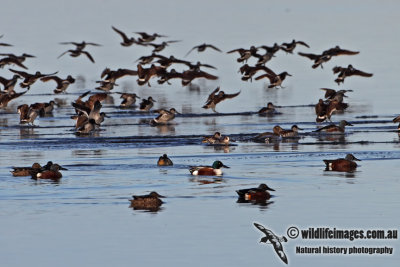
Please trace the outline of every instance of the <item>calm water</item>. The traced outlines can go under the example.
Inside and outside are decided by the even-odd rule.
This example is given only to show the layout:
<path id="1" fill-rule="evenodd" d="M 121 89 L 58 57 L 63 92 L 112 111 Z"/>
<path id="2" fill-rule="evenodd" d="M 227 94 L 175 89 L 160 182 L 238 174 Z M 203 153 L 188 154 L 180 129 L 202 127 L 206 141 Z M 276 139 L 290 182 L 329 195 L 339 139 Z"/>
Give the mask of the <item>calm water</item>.
<path id="1" fill-rule="evenodd" d="M 8 108 L 0 110 L 0 255 L 2 266 L 161 266 L 240 266 L 247 265 L 284 266 L 271 246 L 258 243 L 263 234 L 252 225 L 257 221 L 281 237 L 291 225 L 300 228 L 321 227 L 352 229 L 397 229 L 400 222 L 398 211 L 400 207 L 399 190 L 400 139 L 392 120 L 399 112 L 398 67 L 396 54 L 399 43 L 398 14 L 399 4 L 395 2 L 364 1 L 362 6 L 349 5 L 347 1 L 328 5 L 313 1 L 297 3 L 253 1 L 248 4 L 232 2 L 228 7 L 224 3 L 177 1 L 117 1 L 109 2 L 87 1 L 84 5 L 77 1 L 38 3 L 27 1 L 3 1 L 8 12 L 0 20 L 4 36 L 0 41 L 15 44 L 12 48 L 1 47 L 1 53 L 30 53 L 38 57 L 26 61 L 29 71 L 58 72 L 60 76 L 81 76 L 81 81 L 68 87 L 67 94 L 53 96 L 53 83 L 35 83 L 27 94 L 11 102 Z M 241 82 L 235 55 L 208 51 L 201 54 L 193 51 L 186 59 L 215 65 L 219 70 L 209 71 L 221 78 L 216 81 L 195 81 L 200 90 L 190 90 L 176 82 L 161 86 L 151 79 L 151 87 L 138 87 L 135 77 L 122 78 L 101 109 L 109 115 L 93 137 L 78 137 L 74 134 L 71 103 L 83 92 L 94 89 L 104 67 L 136 69 L 136 58 L 152 53 L 149 48 L 133 46 L 126 48 L 119 45 L 120 37 L 111 30 L 111 24 L 129 34 L 135 31 L 159 32 L 182 42 L 169 45 L 162 54 L 182 58 L 192 46 L 206 42 L 214 44 L 225 51 L 247 46 L 287 42 L 294 38 L 307 42 L 311 48 L 297 47 L 293 55 L 278 52 L 268 66 L 279 72 L 286 70 L 293 75 L 285 80 L 283 89 L 266 89 L 262 81 Z M 400 259 L 398 240 L 316 241 L 289 239 L 283 248 L 292 266 L 378 266 L 397 266 Z M 342 137 L 319 136 L 312 132 L 317 129 L 313 106 L 323 95 L 322 87 L 354 90 L 345 101 L 351 105 L 345 113 L 332 115 L 335 123 L 345 119 L 353 124 Z M 156 99 L 155 109 L 175 107 L 181 113 L 171 125 L 153 127 L 145 122 L 157 115 L 118 107 L 121 101 L 116 93 L 125 91 Z M 394 255 L 300 255 L 295 253 L 296 246 L 313 246 L 317 245 L 336 246 L 394 247 Z M 35 162 L 45 164 L 49 159 L 68 168 L 60 182 L 35 181 L 26 177 L 14 178 L 9 172 L 12 166 L 27 166 Z M 37 118 L 35 127 L 20 125 L 16 107 L 21 104 L 54 100 L 60 104 L 51 117 Z M 338 57 L 325 64 L 323 69 L 311 69 L 311 61 L 296 55 L 298 51 L 317 53 L 336 45 L 347 49 L 360 51 L 360 55 Z M 302 128 L 300 139 L 269 144 L 252 142 L 252 138 L 259 133 L 271 130 L 277 124 L 289 129 L 294 123 Z M 217 159 L 229 166 L 219 183 L 203 184 L 189 173 L 188 166 L 210 164 Z M 256 186 L 264 182 L 276 190 L 265 206 L 238 202 L 235 190 Z M 148 212 L 129 209 L 129 200 L 133 194 L 145 194 L 153 190 L 167 197 L 159 212 Z M 68 48 L 58 42 L 82 40 L 99 43 L 104 46 L 87 48 L 96 60 L 96 65 L 85 58 L 56 57 Z M 343 157 L 349 152 L 362 160 L 354 173 L 326 172 L 322 160 Z M 349 64 L 375 75 L 371 78 L 349 77 L 341 87 L 335 85 L 331 67 Z M 219 115 L 201 108 L 209 93 L 218 86 L 227 93 L 242 92 L 238 97 L 218 104 Z M 235 141 L 230 147 L 214 147 L 201 144 L 201 138 L 216 131 L 229 135 Z M 269 102 L 278 105 L 280 114 L 264 118 L 254 113 Z M 173 167 L 156 167 L 157 158 L 166 152 L 174 163 Z M 0 70 L 0 76 L 12 77 L 7 68 Z"/>

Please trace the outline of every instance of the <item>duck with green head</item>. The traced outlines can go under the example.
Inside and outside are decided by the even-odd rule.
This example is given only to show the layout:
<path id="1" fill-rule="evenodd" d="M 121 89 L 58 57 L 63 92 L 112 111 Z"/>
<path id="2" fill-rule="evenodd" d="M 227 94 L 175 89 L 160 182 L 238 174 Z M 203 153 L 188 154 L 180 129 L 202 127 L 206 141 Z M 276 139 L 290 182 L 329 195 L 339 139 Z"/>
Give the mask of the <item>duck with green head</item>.
<path id="1" fill-rule="evenodd" d="M 222 175 L 222 171 L 221 168 L 230 168 L 222 163 L 221 161 L 213 161 L 215 162 L 211 165 L 213 166 L 191 166 L 189 170 L 192 175 L 203 175 L 214 176 L 218 176 Z"/>

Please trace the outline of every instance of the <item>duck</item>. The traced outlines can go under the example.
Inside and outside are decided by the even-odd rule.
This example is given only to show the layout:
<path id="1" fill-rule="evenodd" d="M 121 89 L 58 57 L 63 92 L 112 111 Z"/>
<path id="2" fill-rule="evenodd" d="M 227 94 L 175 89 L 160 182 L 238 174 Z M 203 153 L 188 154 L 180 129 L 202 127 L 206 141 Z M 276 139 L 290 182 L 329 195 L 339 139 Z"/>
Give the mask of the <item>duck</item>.
<path id="1" fill-rule="evenodd" d="M 260 115 L 271 115 L 275 113 L 275 107 L 272 102 L 268 102 L 266 107 L 261 108 L 258 112 Z"/>
<path id="2" fill-rule="evenodd" d="M 205 109 L 211 108 L 213 111 L 217 113 L 217 112 L 215 109 L 217 104 L 224 100 L 233 98 L 239 95 L 240 93 L 240 91 L 236 93 L 232 94 L 227 94 L 223 91 L 220 91 L 220 87 L 218 87 L 209 95 L 205 105 L 202 107 Z M 215 93 L 219 92 L 218 93 L 218 94 Z"/>
<path id="3" fill-rule="evenodd" d="M 69 85 L 75 83 L 75 78 L 74 78 L 70 75 L 69 75 L 64 79 L 63 79 L 57 76 L 46 76 L 39 79 L 43 82 L 54 81 L 57 83 L 57 87 L 52 91 L 56 94 L 64 93 L 69 86 Z"/>
<path id="4" fill-rule="evenodd" d="M 267 73 L 259 76 L 255 78 L 255 80 L 259 80 L 263 78 L 268 78 L 270 82 L 270 85 L 267 87 L 270 88 L 279 88 L 277 87 L 283 88 L 282 86 L 282 82 L 284 81 L 287 76 L 293 76 L 286 71 L 279 74 L 271 73 Z"/>
<path id="5" fill-rule="evenodd" d="M 163 202 L 160 198 L 165 198 L 165 197 L 161 195 L 154 191 L 147 195 L 132 195 L 133 199 L 129 201 L 131 202 L 130 207 L 134 209 L 141 210 L 158 211 Z"/>
<path id="6" fill-rule="evenodd" d="M 69 49 L 58 56 L 58 58 L 59 58 L 68 53 L 72 57 L 77 57 L 83 54 L 86 55 L 89 60 L 93 63 L 95 63 L 95 61 L 91 54 L 87 51 L 82 50 L 78 49 Z"/>
<path id="7" fill-rule="evenodd" d="M 156 38 L 163 37 L 167 37 L 169 36 L 162 35 L 157 33 L 149 34 L 145 32 L 134 32 L 142 37 L 138 38 L 138 40 L 139 42 L 146 43 L 154 41 Z"/>
<path id="8" fill-rule="evenodd" d="M 165 124 L 174 119 L 175 118 L 175 114 L 181 114 L 174 108 L 169 109 L 171 110 L 166 110 L 164 109 L 158 110 L 158 114 L 159 113 L 161 114 L 155 118 L 151 120 L 151 124 Z"/>
<path id="9" fill-rule="evenodd" d="M 20 83 L 20 87 L 29 89 L 31 85 L 32 85 L 39 79 L 47 76 L 51 76 L 57 74 L 58 72 L 59 71 L 49 74 L 43 74 L 39 71 L 37 71 L 33 74 L 28 73 L 23 71 L 19 71 L 12 69 L 8 69 L 11 71 L 24 78 L 24 80 Z"/>
<path id="10" fill-rule="evenodd" d="M 0 68 L 2 68 L 7 65 L 15 65 L 22 68 L 27 69 L 28 69 L 23 63 L 26 59 L 28 57 L 35 57 L 35 56 L 28 54 L 24 53 L 20 56 L 19 56 L 12 54 L 0 54 L 3 56 L 7 56 L 1 59 L 0 60 Z"/>
<path id="11" fill-rule="evenodd" d="M 318 132 L 335 133 L 341 133 L 341 134 L 345 132 L 345 126 L 353 126 L 353 125 L 345 120 L 341 120 L 339 124 L 340 125 L 331 124 L 318 129 L 313 132 Z"/>
<path id="12" fill-rule="evenodd" d="M 143 99 L 141 103 L 140 104 L 139 110 L 140 109 L 142 111 L 149 111 L 153 106 L 155 101 L 156 102 L 158 101 L 154 100 L 150 95 L 147 99 Z"/>
<path id="13" fill-rule="evenodd" d="M 39 171 L 43 168 L 42 167 L 39 163 L 33 163 L 31 167 L 12 167 L 13 169 L 14 170 L 10 171 L 14 177 L 27 176 L 31 176 L 31 173 L 35 171 Z"/>
<path id="14" fill-rule="evenodd" d="M 38 179 L 44 179 L 59 180 L 61 177 L 62 179 L 62 172 L 61 174 L 60 170 L 67 170 L 69 169 L 63 167 L 58 164 L 52 164 L 48 170 L 41 171 L 36 173 L 32 173 L 32 178 L 37 180 Z"/>
<path id="15" fill-rule="evenodd" d="M 343 67 L 337 66 L 332 69 L 334 74 L 338 74 L 337 80 L 336 78 L 335 81 L 339 86 L 341 84 L 339 83 L 344 83 L 345 78 L 351 76 L 355 75 L 365 77 L 372 77 L 373 75 L 372 73 L 368 73 L 354 68 L 351 64 L 346 67 L 347 68 Z"/>
<path id="16" fill-rule="evenodd" d="M 163 156 L 160 156 L 157 163 L 158 166 L 172 166 L 173 164 L 172 160 L 168 158 L 167 154 L 163 154 Z"/>
<path id="17" fill-rule="evenodd" d="M 249 201 L 251 200 L 260 201 L 268 199 L 271 197 L 270 193 L 267 191 L 276 191 L 265 184 L 263 183 L 256 188 L 252 188 L 242 189 L 236 191 L 239 197 L 240 198 Z"/>
<path id="18" fill-rule="evenodd" d="M 128 38 L 126 34 L 113 26 L 112 25 L 112 29 L 116 32 L 121 36 L 123 40 L 120 44 L 123 46 L 127 47 L 132 45 L 133 44 L 140 44 L 138 45 L 142 44 L 133 37 L 129 38 Z"/>
<path id="19" fill-rule="evenodd" d="M 218 141 L 221 137 L 221 133 L 219 132 L 215 132 L 214 135 L 210 136 L 207 136 L 203 137 L 202 143 L 206 143 L 213 144 Z"/>
<path id="20" fill-rule="evenodd" d="M 303 130 L 303 129 L 298 127 L 297 125 L 293 125 L 290 130 L 285 130 L 281 128 L 279 132 L 279 135 L 284 138 L 291 137 L 297 137 L 298 135 L 298 130 Z"/>
<path id="21" fill-rule="evenodd" d="M 223 173 L 221 169 L 222 168 L 230 168 L 222 163 L 221 161 L 213 161 L 215 162 L 211 165 L 213 166 L 194 166 L 190 167 L 189 172 L 190 170 L 191 175 L 198 175 L 217 176 L 221 176 Z"/>
<path id="22" fill-rule="evenodd" d="M 141 98 L 134 93 L 118 93 L 121 94 L 120 98 L 123 99 L 123 100 L 120 105 L 120 107 L 129 107 L 135 104 L 136 103 L 136 99 L 140 99 Z"/>
<path id="23" fill-rule="evenodd" d="M 189 51 L 185 56 L 185 57 L 189 55 L 193 50 L 197 49 L 198 52 L 202 52 L 206 50 L 206 48 L 210 48 L 215 50 L 219 52 L 223 52 L 220 49 L 213 45 L 204 43 L 203 44 L 195 46 L 190 50 Z"/>
<path id="24" fill-rule="evenodd" d="M 281 44 L 280 49 L 281 49 L 287 53 L 293 53 L 293 51 L 298 44 L 301 45 L 305 46 L 305 47 L 309 48 L 309 45 L 302 41 L 297 41 L 293 39 L 292 42 L 288 43 L 283 43 Z"/>
<path id="25" fill-rule="evenodd" d="M 31 107 L 26 104 L 23 104 L 17 107 L 17 111 L 20 115 L 20 124 L 26 124 L 24 123 L 31 124 L 32 126 L 34 125 L 34 121 L 39 114 L 39 110 L 35 109 Z"/>
<path id="26" fill-rule="evenodd" d="M 361 160 L 356 158 L 353 154 L 347 154 L 345 158 L 340 158 L 333 160 L 327 160 L 325 159 L 323 160 L 326 165 L 326 170 L 333 171 L 347 172 L 354 171 L 357 167 L 357 163 L 353 161 L 361 161 Z"/>
<path id="27" fill-rule="evenodd" d="M 254 140 L 258 141 L 261 140 L 267 142 L 265 143 L 270 143 L 273 139 L 277 140 L 280 136 L 280 133 L 283 129 L 279 126 L 278 125 L 273 127 L 273 132 L 265 132 L 258 134 L 255 138 L 254 136 Z"/>

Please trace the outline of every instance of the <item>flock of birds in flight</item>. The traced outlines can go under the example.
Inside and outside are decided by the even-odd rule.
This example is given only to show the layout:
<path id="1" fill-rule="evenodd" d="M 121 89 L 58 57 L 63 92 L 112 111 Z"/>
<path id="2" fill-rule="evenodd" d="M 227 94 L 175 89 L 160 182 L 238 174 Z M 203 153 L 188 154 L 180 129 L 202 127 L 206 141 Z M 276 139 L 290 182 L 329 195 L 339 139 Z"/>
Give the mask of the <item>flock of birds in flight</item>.
<path id="1" fill-rule="evenodd" d="M 122 31 L 112 26 L 112 30 L 122 38 L 120 45 L 126 47 L 134 45 L 148 47 L 152 47 L 151 55 L 139 57 L 136 69 L 122 69 L 112 70 L 106 67 L 100 75 L 99 86 L 94 88 L 105 92 L 90 95 L 87 100 L 82 100 L 91 93 L 88 91 L 79 96 L 71 105 L 77 113 L 70 117 L 76 121 L 75 126 L 77 135 L 89 135 L 98 128 L 107 116 L 102 110 L 101 102 L 106 99 L 109 93 L 117 84 L 117 80 L 126 76 L 136 76 L 138 86 L 146 85 L 151 86 L 150 81 L 155 77 L 158 84 L 170 83 L 171 79 L 180 79 L 182 86 L 190 86 L 195 79 L 217 80 L 219 77 L 203 70 L 205 68 L 212 70 L 217 68 L 211 65 L 199 62 L 195 63 L 172 56 L 165 56 L 158 54 L 171 44 L 180 40 L 173 40 L 154 43 L 160 38 L 166 38 L 167 36 L 155 33 L 135 32 L 136 37 L 130 37 Z M 292 42 L 270 45 L 254 46 L 229 50 L 227 54 L 238 54 L 237 62 L 241 64 L 238 71 L 243 81 L 261 80 L 266 79 L 269 83 L 267 88 L 280 88 L 287 77 L 292 75 L 285 71 L 279 74 L 265 65 L 276 56 L 277 51 L 282 51 L 288 54 L 292 54 L 298 45 L 309 48 L 308 44 L 302 41 L 293 40 Z M 64 78 L 56 76 L 57 72 L 44 74 L 39 71 L 32 73 L 9 68 L 13 76 L 9 79 L 0 75 L 0 83 L 4 86 L 0 91 L 0 108 L 6 108 L 9 102 L 25 94 L 36 81 L 48 82 L 52 81 L 56 83 L 54 94 L 65 93 L 69 85 L 74 83 L 76 79 L 70 75 Z M 328 88 L 321 88 L 325 93 L 325 99 L 320 99 L 315 106 L 316 122 L 331 121 L 331 117 L 335 112 L 345 110 L 349 105 L 343 102 L 346 93 L 353 90 L 336 90 Z M 16 109 L 20 116 L 20 123 L 33 125 L 36 118 L 52 112 L 55 105 L 54 100 L 47 103 L 22 104 Z M 19 172 L 30 175 L 35 179 L 58 179 L 62 177 L 60 170 L 65 169 L 59 165 L 50 163 L 42 167 L 38 165 L 30 167 L 15 168 L 13 172 L 17 177 Z M 360 51 L 352 51 L 336 46 L 317 54 L 298 52 L 299 55 L 312 61 L 312 68 L 319 68 L 336 56 L 344 56 L 357 55 Z M 73 57 L 86 56 L 91 62 L 95 63 L 95 59 L 86 48 L 92 46 L 97 47 L 102 45 L 96 43 L 83 41 L 81 42 L 61 42 L 60 44 L 74 46 L 58 56 L 60 58 L 67 54 Z M 262 133 L 254 138 L 259 141 L 268 142 L 277 138 L 296 138 L 300 129 L 297 125 L 293 125 L 291 129 L 286 130 L 277 125 L 273 128 L 273 132 Z M 327 170 L 345 171 L 354 170 L 357 166 L 354 155 L 349 154 L 344 158 L 333 160 L 325 160 Z M 244 200 L 264 200 L 270 197 L 268 191 L 274 190 L 263 184 L 256 188 L 251 188 L 237 191 L 240 198 Z M 333 73 L 337 75 L 335 82 L 339 85 L 343 83 L 348 76 L 372 77 L 372 74 L 356 69 L 351 64 L 346 67 L 337 66 L 333 68 Z M 231 94 L 227 94 L 218 87 L 210 93 L 202 108 L 215 110 L 217 104 L 227 99 L 237 97 L 241 91 Z M 0 68 L 13 65 L 22 69 L 28 70 L 25 64 L 26 60 L 35 56 L 28 54 L 17 55 L 1 53 Z M 221 161 L 215 161 L 212 166 L 197 166 L 190 169 L 191 175 L 222 175 L 221 168 L 226 167 Z M 158 207 L 162 204 L 159 193 L 154 192 L 145 196 L 134 196 L 132 207 L 150 206 L 154 205 Z M 149 123 L 157 125 L 169 123 L 179 112 L 173 108 L 152 110 L 160 114 Z M 344 133 L 346 126 L 352 125 L 343 119 L 338 125 L 332 124 L 319 128 L 315 132 Z M 213 136 L 204 137 L 203 142 L 214 145 L 228 145 L 230 141 L 229 137 L 216 132 Z M 140 97 L 133 93 L 121 93 L 121 108 L 133 107 Z M 201 52 L 212 50 L 222 53 L 221 49 L 211 44 L 203 43 L 192 48 L 186 53 L 185 57 L 194 51 Z M 139 106 L 140 111 L 150 111 L 156 101 L 150 96 L 143 99 Z M 271 115 L 276 114 L 275 105 L 269 103 L 257 112 L 261 115 Z M 172 161 L 164 154 L 159 160 L 158 165 L 172 165 Z M 184 65 L 187 69 L 181 72 L 175 70 L 172 65 Z M 18 85 L 26 91 L 18 93 L 14 90 L 19 80 L 23 80 Z M 254 65 L 249 65 L 248 61 L 253 58 L 257 61 Z M 0 42 L 0 46 L 6 47 L 12 45 Z M 400 115 L 392 121 L 400 123 Z"/>

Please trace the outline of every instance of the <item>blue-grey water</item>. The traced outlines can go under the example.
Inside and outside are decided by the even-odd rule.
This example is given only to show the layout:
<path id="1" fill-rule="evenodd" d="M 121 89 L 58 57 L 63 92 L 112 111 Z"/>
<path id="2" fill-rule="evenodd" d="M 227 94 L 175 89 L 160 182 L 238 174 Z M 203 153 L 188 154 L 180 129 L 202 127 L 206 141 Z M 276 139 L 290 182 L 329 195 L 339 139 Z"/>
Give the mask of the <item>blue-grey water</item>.
<path id="1" fill-rule="evenodd" d="M 69 87 L 66 94 L 53 95 L 54 82 L 36 82 L 27 93 L 0 110 L 0 266 L 240 266 L 284 266 L 271 245 L 259 243 L 262 233 L 252 225 L 256 221 L 282 237 L 291 225 L 305 230 L 311 227 L 326 227 L 342 229 L 399 229 L 399 191 L 400 138 L 393 120 L 399 113 L 398 66 L 397 50 L 400 43 L 399 16 L 400 4 L 395 1 L 338 1 L 327 3 L 316 1 L 200 1 L 6 1 L 2 2 L 0 41 L 15 45 L 0 48 L 1 53 L 32 54 L 37 57 L 25 61 L 30 73 L 39 70 L 44 73 L 59 71 L 58 75 L 80 77 L 79 81 Z M 181 42 L 170 44 L 161 54 L 182 58 L 194 46 L 205 42 L 214 44 L 225 52 L 237 48 L 301 40 L 309 44 L 310 48 L 297 46 L 293 55 L 279 51 L 267 66 L 278 72 L 286 70 L 291 74 L 280 89 L 266 89 L 263 81 L 243 82 L 238 71 L 237 55 L 207 50 L 202 53 L 192 52 L 185 60 L 207 62 L 219 69 L 208 71 L 220 78 L 216 81 L 194 80 L 199 89 L 191 90 L 173 79 L 170 85 L 158 85 L 155 79 L 150 80 L 151 86 L 137 86 L 136 77 L 123 77 L 102 106 L 109 116 L 92 137 L 75 136 L 72 103 L 84 91 L 101 92 L 94 89 L 104 67 L 136 69 L 136 58 L 152 53 L 149 47 L 120 47 L 121 38 L 110 27 L 115 26 L 133 37 L 136 31 L 158 32 Z M 400 259 L 398 240 L 304 240 L 297 238 L 282 244 L 291 266 L 397 266 Z M 335 124 L 344 119 L 352 123 L 343 136 L 323 136 L 313 133 L 317 128 L 313 106 L 323 95 L 322 87 L 353 90 L 345 100 L 350 106 L 344 113 L 331 116 Z M 142 97 L 152 96 L 156 101 L 155 108 L 176 108 L 180 113 L 170 125 L 153 127 L 146 123 L 157 114 L 118 108 L 121 100 L 116 92 L 133 92 Z M 43 164 L 50 160 L 68 168 L 59 182 L 36 181 L 26 177 L 11 177 L 11 166 L 28 166 L 35 162 Z M 296 253 L 296 246 L 389 247 L 394 248 L 394 255 L 302 255 Z M 50 117 L 38 118 L 34 127 L 19 124 L 18 105 L 54 100 L 59 104 Z M 324 64 L 324 68 L 311 69 L 311 60 L 298 56 L 296 52 L 317 53 L 337 45 L 350 50 L 361 51 L 358 55 L 337 57 Z M 236 189 L 255 187 L 265 182 L 276 190 L 264 206 L 237 202 Z M 218 183 L 204 184 L 188 172 L 191 165 L 210 165 L 217 159 L 229 166 Z M 258 143 L 251 140 L 256 134 L 271 130 L 276 124 L 289 129 L 294 123 L 303 129 L 298 140 L 280 140 L 270 143 Z M 132 194 L 146 194 L 154 190 L 166 197 L 158 213 L 134 210 L 129 205 Z M 69 47 L 58 42 L 83 41 L 101 43 L 102 47 L 87 47 L 97 62 L 92 64 L 86 57 L 57 57 Z M 323 159 L 343 158 L 349 152 L 361 160 L 356 171 L 351 173 L 325 171 Z M 208 94 L 218 86 L 227 93 L 242 92 L 238 97 L 217 104 L 218 114 L 201 108 Z M 349 65 L 374 74 L 372 78 L 350 77 L 338 88 L 331 67 Z M 203 136 L 212 135 L 216 130 L 231 137 L 233 145 L 226 147 L 207 146 L 201 143 Z M 279 115 L 264 117 L 255 113 L 269 101 L 278 106 Z M 157 158 L 166 152 L 174 163 L 174 167 L 156 167 Z M 7 67 L 0 70 L 0 76 L 11 78 Z"/>

